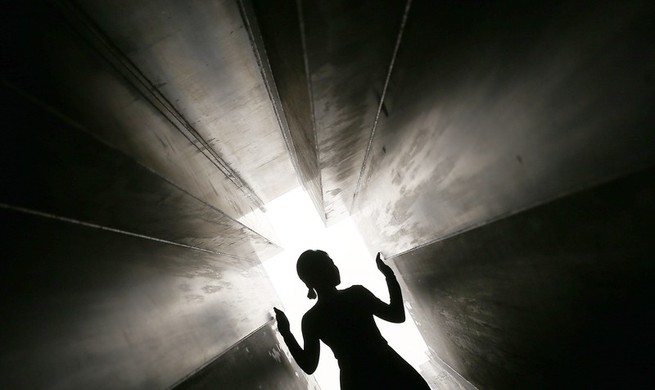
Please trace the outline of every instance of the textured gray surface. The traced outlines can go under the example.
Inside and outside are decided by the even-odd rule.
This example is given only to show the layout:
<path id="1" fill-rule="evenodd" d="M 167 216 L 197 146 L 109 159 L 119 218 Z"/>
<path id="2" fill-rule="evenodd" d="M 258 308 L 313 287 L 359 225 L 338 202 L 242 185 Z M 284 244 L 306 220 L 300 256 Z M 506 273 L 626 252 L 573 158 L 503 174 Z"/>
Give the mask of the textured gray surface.
<path id="1" fill-rule="evenodd" d="M 652 2 L 558 1 L 532 3 L 439 1 L 183 1 L 26 0 L 8 5 L 0 17 L 2 113 L 6 129 L 0 149 L 3 293 L 0 302 L 8 320 L 2 321 L 1 388 L 159 388 L 173 385 L 266 323 L 273 293 L 258 264 L 257 256 L 268 257 L 276 237 L 259 206 L 302 183 L 330 224 L 346 216 L 357 188 L 356 219 L 368 246 L 389 255 L 412 251 L 396 259 L 405 274 L 426 339 L 445 361 L 483 388 L 523 387 L 549 375 L 553 366 L 566 376 L 575 367 L 591 371 L 585 352 L 597 352 L 598 379 L 635 363 L 622 385 L 641 375 L 639 360 L 613 341 L 605 350 L 591 340 L 624 328 L 642 313 L 627 301 L 653 294 L 643 280 L 653 273 L 640 255 L 652 252 L 643 219 L 653 208 L 624 192 L 615 192 L 626 213 L 600 189 L 586 196 L 590 203 L 571 207 L 565 199 L 535 210 L 536 220 L 526 212 L 468 233 L 457 234 L 654 164 L 653 100 Z M 384 101 L 382 95 L 407 3 L 411 5 Z M 434 360 L 435 383 L 457 389 L 450 372 Z M 223 256 L 162 243 L 157 238 L 231 255 Z M 381 115 L 367 160 L 366 149 L 378 111 Z M 92 222 L 96 228 L 49 218 L 44 215 Z M 603 318 L 600 301 L 609 303 L 615 317 Z M 433 251 L 444 253 L 445 265 L 430 261 Z M 138 238 L 105 230 L 113 228 L 147 236 Z M 569 226 L 590 219 L 589 231 Z M 234 363 L 234 373 L 247 369 Z"/>
<path id="2" fill-rule="evenodd" d="M 655 264 L 653 260 L 655 225 L 655 171 L 650 170 L 544 205 L 395 258 L 394 262 L 401 276 L 421 332 L 431 350 L 479 388 L 492 389 L 521 388 L 651 388 L 655 383 L 652 376 L 653 320 Z"/>
<path id="3" fill-rule="evenodd" d="M 186 2 L 162 0 L 118 1 L 89 0 L 78 2 L 80 6 L 116 46 L 178 111 L 218 155 L 237 172 L 243 181 L 263 202 L 267 202 L 298 186 L 295 170 L 292 165 L 244 22 L 239 9 L 239 2 L 234 0 L 221 0 Z"/>
<path id="4" fill-rule="evenodd" d="M 270 306 L 277 303 L 276 294 L 259 262 L 239 260 L 54 220 L 1 209 L 0 213 L 3 223 L 2 293 L 0 297 L 0 306 L 3 313 L 0 387 L 8 389 L 166 388 L 222 352 L 270 319 Z"/>
<path id="5" fill-rule="evenodd" d="M 307 56 L 317 132 L 317 138 L 325 207 L 328 222 L 335 222 L 349 214 L 355 189 L 378 106 L 402 17 L 405 1 L 357 1 L 303 1 L 301 7 L 305 28 L 307 47 Z"/>
<path id="6" fill-rule="evenodd" d="M 233 169 L 224 168 L 227 158 L 212 152 L 206 145 L 214 139 L 189 130 L 183 126 L 198 121 L 196 117 L 184 118 L 179 108 L 187 100 L 161 94 L 168 91 L 149 75 L 134 67 L 129 58 L 108 41 L 86 16 L 82 16 L 65 1 L 48 3 L 29 1 L 9 7 L 2 29 L 3 46 L 9 55 L 3 66 L 6 80 L 64 115 L 90 133 L 127 154 L 141 164 L 234 219 L 240 220 L 256 232 L 274 240 L 271 228 L 259 209 L 261 198 L 273 197 L 296 186 L 295 173 L 290 163 L 270 169 L 266 164 L 268 157 L 262 150 L 253 150 L 259 143 L 264 151 L 274 149 L 279 130 L 275 122 L 262 124 L 258 127 L 245 123 L 241 126 L 220 128 L 226 130 L 225 139 L 231 139 L 230 150 L 249 160 L 248 167 L 251 172 L 265 174 L 276 189 L 270 193 L 254 194 L 243 182 Z M 254 75 L 244 71 L 246 81 L 242 93 L 249 97 L 250 89 L 246 88 Z M 234 96 L 227 94 L 222 109 L 229 109 Z M 256 119 L 256 113 L 240 113 L 241 117 Z M 116 23 L 124 23 L 127 16 L 113 18 Z M 187 53 L 177 52 L 179 59 L 187 58 Z M 266 128 L 262 132 L 254 134 L 244 132 Z M 219 88 L 208 81 L 205 88 Z M 240 83 L 239 77 L 234 77 L 234 83 Z M 279 159 L 289 159 L 286 154 Z M 251 50 L 249 44 L 243 50 Z"/>
<path id="7" fill-rule="evenodd" d="M 232 255 L 248 261 L 268 258 L 282 249 L 208 204 L 202 202 L 138 164 L 117 150 L 107 146 L 83 131 L 79 130 L 12 90 L 0 85 L 0 98 L 12 104 L 3 117 L 15 126 L 0 146 L 0 179 L 4 185 L 0 189 L 0 203 L 29 209 L 116 229 Z"/>
<path id="8" fill-rule="evenodd" d="M 655 11 L 653 2 L 546 2 L 518 4 L 514 2 L 455 2 L 413 1 L 385 104 L 390 115 L 382 116 L 373 143 L 367 172 L 357 199 L 357 221 L 371 249 L 397 254 L 412 248 L 618 176 L 654 163 L 655 117 L 651 104 L 655 99 L 655 50 L 648 39 Z"/>
<path id="9" fill-rule="evenodd" d="M 436 390 L 476 390 L 475 386 L 469 383 L 456 372 L 445 364 L 437 357 L 431 356 L 431 359 L 420 366 L 420 372 L 423 377 L 428 383 L 431 389 Z"/>
<path id="10" fill-rule="evenodd" d="M 269 322 L 230 349 L 199 371 L 190 376 L 176 386 L 175 389 L 241 389 L 245 390 L 266 389 L 311 390 L 320 390 L 313 378 L 306 376 L 293 360 L 277 331 L 273 322 Z"/>
<path id="11" fill-rule="evenodd" d="M 282 123 L 282 132 L 287 130 L 292 146 L 289 152 L 296 161 L 299 178 L 314 204 L 318 214 L 325 220 L 321 182 L 321 175 L 318 163 L 316 137 L 314 125 L 313 109 L 308 82 L 307 67 L 302 35 L 303 27 L 295 1 L 253 0 L 251 8 L 248 1 L 244 2 L 244 12 L 250 21 L 254 44 L 259 52 L 262 66 L 270 68 L 269 85 L 271 90 L 273 103 L 278 105 Z"/>
<path id="12" fill-rule="evenodd" d="M 99 46 L 103 41 L 84 29 L 69 12 L 42 2 L 23 2 L 8 8 L 2 22 L 2 111 L 9 130 L 2 145 L 2 216 L 2 246 L 6 251 L 2 263 L 2 311 L 12 318 L 2 322 L 1 388 L 166 388 L 230 347 L 271 318 L 267 311 L 278 301 L 258 259 L 268 257 L 276 247 L 258 233 L 271 231 L 254 201 L 197 143 L 181 130 L 162 104 L 153 103 L 154 92 L 148 91 L 113 58 L 102 57 L 112 52 Z M 211 251 L 202 251 L 157 241 L 166 240 Z M 249 151 L 242 155 L 255 160 L 261 155 Z M 282 178 L 286 171 L 277 169 L 274 176 Z M 71 16 L 74 29 L 65 21 Z"/>

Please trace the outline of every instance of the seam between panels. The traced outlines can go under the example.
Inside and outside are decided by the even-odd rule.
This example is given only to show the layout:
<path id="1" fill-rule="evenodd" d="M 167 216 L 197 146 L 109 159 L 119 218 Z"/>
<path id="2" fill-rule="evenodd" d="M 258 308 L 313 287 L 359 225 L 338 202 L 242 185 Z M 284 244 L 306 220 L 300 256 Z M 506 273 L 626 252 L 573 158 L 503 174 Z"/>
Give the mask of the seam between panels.
<path id="1" fill-rule="evenodd" d="M 263 207 L 263 202 L 252 189 L 229 165 L 212 147 L 179 111 L 144 74 L 109 38 L 92 19 L 89 15 L 84 12 L 78 5 L 66 0 L 60 0 L 55 3 L 76 32 L 84 39 L 122 76 L 158 111 L 206 158 L 224 175 L 258 208 Z"/>
<path id="2" fill-rule="evenodd" d="M 390 80 L 394 67 L 408 17 L 411 6 L 412 0 L 407 0 L 400 26 L 396 39 L 394 50 L 392 54 L 379 103 L 376 114 L 367 145 L 364 158 L 353 196 L 350 211 L 351 215 L 355 207 L 358 194 L 359 194 L 364 177 L 367 172 L 368 165 L 368 161 L 370 157 L 370 152 L 380 116 L 384 103 Z"/>
<path id="3" fill-rule="evenodd" d="M 157 172 L 139 162 L 115 147 L 106 143 L 88 130 L 82 125 L 50 105 L 26 92 L 4 79 L 0 77 L 0 83 L 20 96 L 41 109 L 78 130 L 86 134 L 103 145 L 127 157 L 133 162 L 181 192 L 218 213 L 223 217 L 228 219 L 234 223 L 262 238 L 268 243 L 277 246 L 279 246 L 266 237 L 228 215 L 223 211 L 201 199 L 191 193 Z"/>
<path id="4" fill-rule="evenodd" d="M 12 211 L 64 222 L 86 227 L 134 237 L 171 245 L 198 251 L 232 258 L 240 260 L 249 260 L 249 259 L 238 256 L 181 243 L 129 231 L 98 224 L 73 218 L 66 217 L 51 213 L 36 210 L 19 206 L 12 205 L 4 203 L 0 203 L 0 209 L 4 209 Z"/>

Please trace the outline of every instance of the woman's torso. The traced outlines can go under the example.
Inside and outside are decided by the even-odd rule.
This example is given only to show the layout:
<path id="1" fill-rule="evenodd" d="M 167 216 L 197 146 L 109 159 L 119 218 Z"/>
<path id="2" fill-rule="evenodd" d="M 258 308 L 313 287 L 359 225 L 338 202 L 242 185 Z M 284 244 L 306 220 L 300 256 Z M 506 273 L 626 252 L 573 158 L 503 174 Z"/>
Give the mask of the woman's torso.
<path id="1" fill-rule="evenodd" d="M 319 301 L 306 315 L 308 323 L 320 339 L 333 350 L 336 358 L 340 361 L 361 355 L 386 346 L 387 342 L 382 336 L 374 321 L 372 309 L 371 294 L 363 286 L 354 286 L 340 291 L 336 295 L 327 300 Z"/>
<path id="2" fill-rule="evenodd" d="M 341 390 L 367 388 L 390 389 L 430 389 L 416 371 L 393 350 L 382 336 L 373 318 L 373 300 L 378 299 L 362 286 L 353 286 L 339 292 L 328 300 L 319 301 L 306 315 L 307 324 L 324 343 L 330 347 L 338 360 L 341 371 Z"/>

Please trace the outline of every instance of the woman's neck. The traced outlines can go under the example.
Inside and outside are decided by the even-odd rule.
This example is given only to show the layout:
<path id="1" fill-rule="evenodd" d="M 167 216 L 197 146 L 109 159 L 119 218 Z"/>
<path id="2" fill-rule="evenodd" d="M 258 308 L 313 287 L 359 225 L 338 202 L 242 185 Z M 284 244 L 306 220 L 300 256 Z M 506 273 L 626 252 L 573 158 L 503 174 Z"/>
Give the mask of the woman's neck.
<path id="1" fill-rule="evenodd" d="M 319 302 L 322 298 L 324 300 L 329 299 L 337 294 L 338 291 L 335 285 L 331 287 L 316 289 L 316 290 L 318 297 Z"/>

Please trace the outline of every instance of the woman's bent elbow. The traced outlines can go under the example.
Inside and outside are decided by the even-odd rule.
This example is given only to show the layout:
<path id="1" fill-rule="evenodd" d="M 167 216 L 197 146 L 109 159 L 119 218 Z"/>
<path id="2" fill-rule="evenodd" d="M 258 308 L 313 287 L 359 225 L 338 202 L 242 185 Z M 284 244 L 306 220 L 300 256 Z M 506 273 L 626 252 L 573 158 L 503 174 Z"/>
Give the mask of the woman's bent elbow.
<path id="1" fill-rule="evenodd" d="M 315 371 L 317 367 L 317 364 L 313 365 L 309 364 L 300 365 L 299 363 L 300 368 L 308 375 L 312 375 Z"/>
<path id="2" fill-rule="evenodd" d="M 406 318 L 405 312 L 403 310 L 402 312 L 395 315 L 391 321 L 394 323 L 401 323 L 405 322 Z"/>

